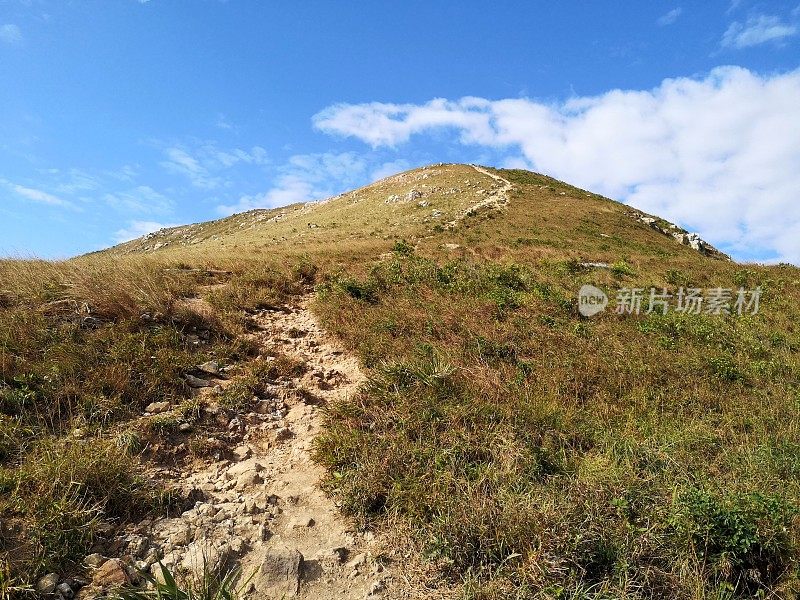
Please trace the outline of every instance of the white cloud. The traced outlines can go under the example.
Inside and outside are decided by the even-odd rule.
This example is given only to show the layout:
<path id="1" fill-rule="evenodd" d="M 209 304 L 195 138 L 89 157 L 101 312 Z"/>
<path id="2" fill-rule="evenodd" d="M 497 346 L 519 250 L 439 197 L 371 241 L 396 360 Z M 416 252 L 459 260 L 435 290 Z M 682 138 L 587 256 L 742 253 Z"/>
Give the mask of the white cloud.
<path id="1" fill-rule="evenodd" d="M 136 220 L 129 222 L 127 227 L 117 230 L 114 235 L 115 243 L 121 243 L 126 242 L 143 236 L 161 229 L 175 227 L 178 225 L 161 223 L 153 221 L 143 221 Z"/>
<path id="2" fill-rule="evenodd" d="M 222 182 L 220 178 L 211 176 L 209 172 L 196 158 L 192 156 L 184 149 L 177 147 L 173 147 L 165 150 L 166 160 L 160 163 L 170 173 L 183 175 L 190 179 L 191 183 L 195 186 L 204 189 L 213 189 L 219 187 Z"/>
<path id="3" fill-rule="evenodd" d="M 215 126 L 220 129 L 227 130 L 236 130 L 235 126 L 230 122 L 223 113 L 218 114 L 215 122 Z"/>
<path id="4" fill-rule="evenodd" d="M 657 20 L 657 24 L 661 26 L 667 26 L 675 23 L 683 11 L 682 7 L 677 7 L 669 11 L 663 15 Z"/>
<path id="5" fill-rule="evenodd" d="M 55 189 L 59 193 L 67 195 L 73 195 L 80 192 L 85 192 L 98 189 L 100 186 L 100 181 L 95 177 L 79 169 L 72 168 L 65 175 L 65 180 L 58 184 Z M 57 169 L 55 175 L 60 173 Z"/>
<path id="6" fill-rule="evenodd" d="M 240 163 L 252 165 L 264 165 L 268 163 L 267 152 L 261 146 L 255 146 L 249 151 L 238 148 L 230 150 L 223 150 L 217 147 L 214 142 L 205 142 L 195 147 L 191 152 L 182 146 L 177 146 L 166 148 L 165 153 L 167 160 L 161 162 L 161 166 L 171 173 L 187 176 L 195 187 L 210 190 L 228 185 L 228 181 L 223 177 L 219 173 Z"/>
<path id="7" fill-rule="evenodd" d="M 22 33 L 19 27 L 14 24 L 5 24 L 0 27 L 0 41 L 10 44 L 18 43 L 22 41 Z"/>
<path id="8" fill-rule="evenodd" d="M 677 221 L 742 257 L 760 256 L 800 263 L 800 169 L 800 70 L 764 77 L 739 67 L 720 67 L 701 79 L 683 78 L 665 80 L 653 90 L 613 90 L 598 96 L 578 97 L 553 105 L 526 99 L 489 100 L 471 97 L 456 100 L 436 99 L 424 104 L 389 104 L 333 105 L 313 117 L 314 125 L 323 132 L 357 138 L 370 145 L 394 147 L 409 140 L 412 135 L 451 130 L 462 144 L 485 146 L 507 155 L 519 152 L 533 168 Z"/>
<path id="9" fill-rule="evenodd" d="M 354 153 L 323 153 L 292 156 L 286 165 L 281 167 L 279 176 L 272 188 L 262 194 L 242 196 L 236 204 L 218 206 L 218 212 L 226 215 L 261 208 L 271 208 L 301 202 L 323 199 L 356 185 L 363 180 L 367 167 L 365 160 Z"/>
<path id="10" fill-rule="evenodd" d="M 168 198 L 148 186 L 142 185 L 126 191 L 105 194 L 104 199 L 109 205 L 119 210 L 149 213 L 163 213 L 171 211 L 174 207 L 174 202 Z"/>
<path id="11" fill-rule="evenodd" d="M 779 17 L 767 15 L 758 15 L 748 18 L 745 24 L 738 22 L 733 22 L 724 33 L 721 42 L 722 47 L 740 49 L 754 46 L 773 41 L 779 41 L 797 34 L 797 26 L 782 22 Z"/>
<path id="12" fill-rule="evenodd" d="M 38 203 L 55 206 L 74 208 L 72 203 L 46 191 L 36 188 L 28 187 L 11 182 L 4 179 L 0 179 L 0 183 L 13 192 L 20 198 Z"/>

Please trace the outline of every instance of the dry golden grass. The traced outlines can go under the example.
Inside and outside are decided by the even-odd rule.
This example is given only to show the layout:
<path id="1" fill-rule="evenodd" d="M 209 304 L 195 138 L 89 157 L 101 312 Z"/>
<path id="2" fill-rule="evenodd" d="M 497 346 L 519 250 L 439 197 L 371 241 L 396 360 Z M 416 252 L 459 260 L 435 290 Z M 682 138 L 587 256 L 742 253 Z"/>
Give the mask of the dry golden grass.
<path id="1" fill-rule="evenodd" d="M 464 218 L 454 230 L 441 227 L 497 183 L 468 166 L 450 165 L 411 172 L 313 207 L 289 206 L 281 220 L 266 222 L 282 211 L 256 212 L 177 230 L 68 262 L 0 261 L 0 510 L 4 519 L 33 533 L 0 539 L 15 577 L 76 559 L 91 538 L 92 523 L 126 515 L 116 509 L 134 496 L 158 503 L 158 492 L 137 476 L 138 460 L 107 445 L 146 402 L 165 397 L 181 402 L 188 395 L 181 378 L 186 369 L 211 356 L 246 362 L 249 352 L 236 339 L 248 327 L 250 311 L 285 305 L 317 284 L 321 292 L 315 308 L 329 329 L 362 358 L 372 380 L 358 397 L 329 408 L 328 431 L 318 440 L 317 459 L 329 469 L 328 487 L 365 526 L 390 522 L 409 534 L 424 558 L 470 598 L 722 598 L 754 596 L 793 597 L 797 585 L 800 424 L 800 273 L 795 267 L 740 265 L 705 257 L 629 217 L 625 206 L 541 176 L 519 171 L 497 171 L 514 183 L 508 208 Z M 608 313 L 590 320 L 577 316 L 574 296 L 584 282 L 604 287 L 763 287 L 762 313 L 748 318 L 682 315 L 623 317 Z M 66 495 L 52 471 L 66 460 L 76 460 L 75 478 L 93 502 L 85 506 Z M 227 399 L 233 407 L 260 384 L 257 370 Z M 81 531 L 89 537 L 36 537 L 46 523 L 51 531 Z M 403 196 L 413 189 L 425 189 L 424 198 L 386 203 L 388 196 Z M 84 430 L 83 442 L 64 444 L 76 427 Z M 103 461 L 77 460 L 84 445 Z M 581 262 L 607 262 L 613 269 L 586 268 Z M 208 343 L 193 345 L 200 332 Z"/>

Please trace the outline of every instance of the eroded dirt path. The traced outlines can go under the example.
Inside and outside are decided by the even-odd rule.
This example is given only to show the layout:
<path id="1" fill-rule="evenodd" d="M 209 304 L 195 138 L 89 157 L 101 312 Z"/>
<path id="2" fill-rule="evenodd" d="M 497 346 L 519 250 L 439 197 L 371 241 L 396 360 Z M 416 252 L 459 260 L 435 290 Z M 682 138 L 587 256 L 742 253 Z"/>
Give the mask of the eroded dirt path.
<path id="1" fill-rule="evenodd" d="M 509 201 L 509 193 L 513 188 L 513 184 L 506 179 L 478 165 L 472 164 L 471 166 L 477 171 L 482 174 L 492 178 L 501 186 L 496 189 L 482 202 L 472 208 L 472 211 L 480 207 L 478 206 L 493 205 L 496 207 L 502 207 L 507 205 Z"/>
<path id="2" fill-rule="evenodd" d="M 254 315 L 255 329 L 249 336 L 264 348 L 274 348 L 306 365 L 303 375 L 277 377 L 263 398 L 254 398 L 254 412 L 236 415 L 214 406 L 213 387 L 202 390 L 203 404 L 221 428 L 217 434 L 208 433 L 209 441 L 234 440 L 235 448 L 224 448 L 214 461 L 161 469 L 157 476 L 169 479 L 190 498 L 185 510 L 177 516 L 144 521 L 120 535 L 116 556 L 129 558 L 108 560 L 94 572 L 108 578 L 125 577 L 116 564 L 131 572 L 130 564 L 159 576 L 159 560 L 174 572 L 200 575 L 205 566 L 226 568 L 239 565 L 244 579 L 250 578 L 245 598 L 357 599 L 427 597 L 425 593 L 412 589 L 384 539 L 356 531 L 320 487 L 325 472 L 311 460 L 312 443 L 321 430 L 323 406 L 354 394 L 365 378 L 356 358 L 345 353 L 325 334 L 310 311 L 308 296 L 298 306 L 280 311 L 263 311 Z M 104 582 L 100 579 L 88 590 L 101 590 Z M 221 375 L 216 382 L 229 384 Z M 275 360 L 266 354 L 261 360 Z"/>

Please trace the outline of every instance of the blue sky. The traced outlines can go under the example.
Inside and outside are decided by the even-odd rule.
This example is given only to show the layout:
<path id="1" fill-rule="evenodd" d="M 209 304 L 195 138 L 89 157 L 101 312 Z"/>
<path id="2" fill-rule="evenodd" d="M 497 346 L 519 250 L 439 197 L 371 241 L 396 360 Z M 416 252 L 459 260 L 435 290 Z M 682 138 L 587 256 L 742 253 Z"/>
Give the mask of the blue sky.
<path id="1" fill-rule="evenodd" d="M 0 0 L 0 253 L 64 257 L 104 247 L 162 226 L 212 219 L 246 209 L 326 197 L 402 169 L 433 162 L 477 162 L 539 170 L 671 218 L 743 260 L 800 261 L 800 4 L 789 2 L 492 2 L 264 2 L 253 0 Z"/>

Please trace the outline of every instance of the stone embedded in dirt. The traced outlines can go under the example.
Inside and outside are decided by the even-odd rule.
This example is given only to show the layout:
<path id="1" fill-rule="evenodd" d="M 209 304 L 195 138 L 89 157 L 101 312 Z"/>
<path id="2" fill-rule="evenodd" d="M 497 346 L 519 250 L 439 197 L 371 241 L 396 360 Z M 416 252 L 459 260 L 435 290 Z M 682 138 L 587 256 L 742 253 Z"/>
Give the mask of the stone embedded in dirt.
<path id="1" fill-rule="evenodd" d="M 293 437 L 294 434 L 292 432 L 288 427 L 282 427 L 276 430 L 276 441 L 282 441 L 287 440 Z"/>
<path id="2" fill-rule="evenodd" d="M 193 388 L 199 388 L 210 387 L 211 385 L 209 381 L 194 376 L 190 374 L 185 375 L 185 379 L 188 385 Z"/>
<path id="3" fill-rule="evenodd" d="M 336 547 L 321 551 L 316 555 L 315 559 L 321 566 L 324 572 L 330 572 L 335 570 L 346 560 L 349 551 L 343 547 Z"/>
<path id="4" fill-rule="evenodd" d="M 56 590 L 55 594 L 57 599 L 62 600 L 71 600 L 75 594 L 71 586 L 67 582 L 62 582 L 56 586 Z"/>
<path id="5" fill-rule="evenodd" d="M 289 528 L 292 529 L 308 528 L 314 526 L 315 522 L 314 519 L 308 516 L 299 516 L 294 518 L 290 521 Z"/>
<path id="6" fill-rule="evenodd" d="M 236 459 L 240 461 L 248 459 L 252 455 L 252 451 L 250 447 L 245 445 L 241 445 L 243 446 L 239 446 L 233 450 L 233 454 Z"/>
<path id="7" fill-rule="evenodd" d="M 102 564 L 94 573 L 92 580 L 93 585 L 100 587 L 108 587 L 124 585 L 131 583 L 128 572 L 123 562 L 118 559 L 110 559 Z"/>
<path id="8" fill-rule="evenodd" d="M 365 553 L 360 553 L 347 563 L 346 566 L 349 569 L 357 570 L 365 564 L 367 558 Z"/>
<path id="9" fill-rule="evenodd" d="M 126 543 L 127 551 L 129 554 L 135 557 L 141 557 L 149 548 L 149 541 L 144 536 L 132 534 L 125 537 L 123 541 Z"/>
<path id="10" fill-rule="evenodd" d="M 201 577 L 204 572 L 214 571 L 224 566 L 229 557 L 230 552 L 227 547 L 220 547 L 214 546 L 205 541 L 197 541 L 189 545 L 181 563 L 181 567 L 187 571 Z"/>
<path id="11" fill-rule="evenodd" d="M 374 597 L 379 595 L 386 589 L 385 581 L 381 579 L 373 581 L 367 594 L 366 595 L 367 598 Z"/>
<path id="12" fill-rule="evenodd" d="M 161 401 L 159 402 L 152 402 L 145 408 L 145 412 L 153 414 L 157 414 L 162 413 L 170 409 L 170 402 L 166 401 Z"/>
<path id="13" fill-rule="evenodd" d="M 36 586 L 37 592 L 43 595 L 50 594 L 54 592 L 60 579 L 58 574 L 51 573 L 42 577 L 37 581 Z"/>
<path id="14" fill-rule="evenodd" d="M 207 374 L 216 376 L 220 374 L 220 367 L 217 361 L 212 360 L 204 363 L 200 365 L 198 365 L 197 369 Z"/>
<path id="15" fill-rule="evenodd" d="M 261 597 L 271 597 L 294 596 L 298 593 L 303 560 L 303 556 L 299 551 L 282 546 L 267 549 L 262 562 L 260 570 L 254 581 L 255 587 Z"/>
<path id="16" fill-rule="evenodd" d="M 258 414 L 264 415 L 269 414 L 273 412 L 275 408 L 275 403 L 271 400 L 254 398 L 254 411 Z"/>
<path id="17" fill-rule="evenodd" d="M 263 478 L 259 474 L 254 471 L 249 471 L 237 477 L 235 489 L 240 491 L 258 484 L 263 483 Z"/>
<path id="18" fill-rule="evenodd" d="M 249 459 L 235 464 L 229 467 L 225 475 L 227 480 L 232 480 L 237 478 L 241 475 L 250 471 L 258 473 L 264 470 L 264 465 L 255 459 Z"/>
<path id="19" fill-rule="evenodd" d="M 93 553 L 86 556 L 83 561 L 85 565 L 91 568 L 97 568 L 101 566 L 107 559 L 107 558 L 98 553 Z"/>
<path id="20" fill-rule="evenodd" d="M 185 524 L 181 524 L 171 531 L 167 537 L 167 540 L 174 546 L 183 546 L 189 543 L 191 540 L 192 535 L 191 528 Z"/>

